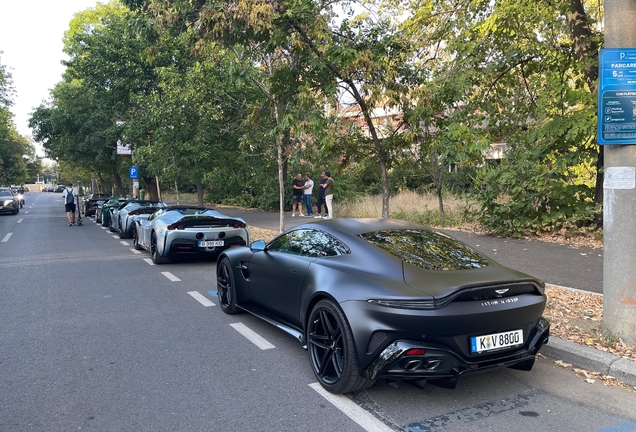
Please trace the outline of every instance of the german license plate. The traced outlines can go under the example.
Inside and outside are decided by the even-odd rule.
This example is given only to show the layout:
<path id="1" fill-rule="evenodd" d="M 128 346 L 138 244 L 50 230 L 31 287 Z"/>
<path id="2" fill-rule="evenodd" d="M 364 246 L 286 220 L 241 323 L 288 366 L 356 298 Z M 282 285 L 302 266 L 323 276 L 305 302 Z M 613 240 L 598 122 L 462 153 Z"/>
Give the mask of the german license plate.
<path id="1" fill-rule="evenodd" d="M 471 337 L 471 353 L 480 353 L 492 351 L 496 351 L 502 349 L 521 345 L 524 343 L 522 330 L 515 330 L 511 331 L 474 337 Z"/>
<path id="2" fill-rule="evenodd" d="M 220 241 L 216 240 L 218 241 L 199 241 L 198 244 L 199 247 L 215 247 L 224 246 L 224 241 Z"/>

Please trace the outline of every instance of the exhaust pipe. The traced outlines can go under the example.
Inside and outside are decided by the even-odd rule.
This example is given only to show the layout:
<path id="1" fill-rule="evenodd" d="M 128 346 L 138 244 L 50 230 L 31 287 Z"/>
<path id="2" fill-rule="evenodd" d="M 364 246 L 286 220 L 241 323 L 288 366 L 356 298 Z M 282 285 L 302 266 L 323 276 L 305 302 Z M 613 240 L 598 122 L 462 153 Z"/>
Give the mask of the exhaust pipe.
<path id="1" fill-rule="evenodd" d="M 427 370 L 433 370 L 437 368 L 441 363 L 441 360 L 437 359 L 431 359 L 433 360 L 428 360 L 426 364 L 422 367 Z"/>
<path id="2" fill-rule="evenodd" d="M 413 359 L 403 363 L 403 369 L 407 370 L 408 371 L 413 371 L 421 367 L 422 365 L 422 361 L 417 359 Z"/>

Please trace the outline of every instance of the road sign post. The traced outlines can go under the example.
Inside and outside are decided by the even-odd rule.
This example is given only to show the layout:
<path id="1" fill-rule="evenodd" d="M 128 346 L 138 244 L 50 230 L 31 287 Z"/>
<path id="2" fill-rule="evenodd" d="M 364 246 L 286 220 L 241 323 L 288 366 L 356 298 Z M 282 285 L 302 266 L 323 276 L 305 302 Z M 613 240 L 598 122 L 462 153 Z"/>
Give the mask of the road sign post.
<path id="1" fill-rule="evenodd" d="M 636 146 L 636 88 L 636 11 L 631 0 L 614 0 L 604 3 L 605 21 L 605 47 L 610 49 L 601 51 L 599 69 L 600 74 L 599 97 L 599 143 L 603 145 L 605 169 L 603 215 L 604 249 L 603 280 L 603 326 L 606 334 L 621 337 L 626 343 L 636 343 L 636 220 Z"/>

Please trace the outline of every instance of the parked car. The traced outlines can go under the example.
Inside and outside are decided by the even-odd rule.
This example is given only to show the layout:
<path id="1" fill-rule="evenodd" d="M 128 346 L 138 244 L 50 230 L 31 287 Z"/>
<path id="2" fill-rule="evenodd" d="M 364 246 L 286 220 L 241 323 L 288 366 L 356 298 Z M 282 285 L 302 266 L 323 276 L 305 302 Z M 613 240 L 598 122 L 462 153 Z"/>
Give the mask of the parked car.
<path id="1" fill-rule="evenodd" d="M 240 218 L 233 218 L 222 214 L 214 209 L 194 206 L 177 206 L 160 208 L 146 219 L 136 221 L 133 233 L 133 243 L 136 250 L 144 249 L 151 253 L 153 263 L 158 264 L 168 263 L 175 255 L 190 254 L 208 254 L 214 256 L 227 249 L 236 246 L 246 246 L 249 242 L 249 234 L 245 221 Z"/>
<path id="2" fill-rule="evenodd" d="M 382 377 L 395 382 L 408 381 L 420 387 L 428 381 L 453 389 L 462 374 L 500 367 L 531 370 L 540 347 L 549 339 L 549 322 L 542 317 L 546 302 L 544 283 L 532 277 L 507 268 L 450 237 L 419 224 L 390 219 L 335 219 L 305 223 L 283 233 L 268 243 L 257 241 L 249 247 L 237 247 L 225 251 L 218 257 L 217 272 L 218 301 L 223 311 L 229 314 L 247 311 L 286 331 L 307 347 L 310 363 L 316 378 L 325 389 L 334 393 L 347 393 L 367 388 Z"/>
<path id="3" fill-rule="evenodd" d="M 135 200 L 127 203 L 122 207 L 112 211 L 109 220 L 109 229 L 114 232 L 118 232 L 121 239 L 129 238 L 132 237 L 132 232 L 134 228 L 133 221 L 139 221 L 147 218 L 159 208 L 166 207 L 166 206 L 163 202 L 153 201 L 147 201 Z"/>
<path id="4" fill-rule="evenodd" d="M 98 204 L 102 204 L 112 197 L 112 195 L 107 193 L 98 193 L 96 194 L 91 194 L 86 197 L 83 201 L 82 205 L 83 209 L 83 214 L 88 217 L 95 215 L 96 208 Z"/>
<path id="5" fill-rule="evenodd" d="M 16 214 L 20 213 L 20 201 L 17 195 L 12 192 L 11 188 L 5 187 L 0 187 L 0 213 L 11 213 Z"/>
<path id="6" fill-rule="evenodd" d="M 129 197 L 112 197 L 103 204 L 97 206 L 95 216 L 97 222 L 101 224 L 101 226 L 108 226 L 110 217 L 110 209 L 115 208 L 119 206 L 123 203 L 127 203 L 135 198 Z"/>
<path id="7" fill-rule="evenodd" d="M 102 226 L 110 227 L 110 221 L 114 211 L 124 206 L 135 199 L 131 197 L 120 197 L 112 201 L 110 200 L 106 201 L 102 206 L 102 215 L 101 219 L 102 223 Z"/>
<path id="8" fill-rule="evenodd" d="M 59 186 L 55 186 L 54 191 L 57 193 L 62 193 L 64 191 L 65 187 L 64 185 L 57 185 Z"/>

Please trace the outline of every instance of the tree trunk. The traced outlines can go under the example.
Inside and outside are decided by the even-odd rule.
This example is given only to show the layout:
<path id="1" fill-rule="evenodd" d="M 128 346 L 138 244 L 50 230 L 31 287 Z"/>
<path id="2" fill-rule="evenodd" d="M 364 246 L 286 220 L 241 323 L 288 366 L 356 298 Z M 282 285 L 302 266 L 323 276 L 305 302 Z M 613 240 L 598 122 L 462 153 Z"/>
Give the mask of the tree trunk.
<path id="1" fill-rule="evenodd" d="M 114 173 L 115 187 L 115 195 L 121 196 L 125 196 L 125 190 L 123 185 L 121 175 L 120 177 L 119 173 Z"/>
<path id="2" fill-rule="evenodd" d="M 196 181 L 197 195 L 197 201 L 199 206 L 203 206 L 204 204 L 204 190 L 203 185 L 201 180 L 200 179 Z"/>
<path id="3" fill-rule="evenodd" d="M 142 176 L 143 179 L 145 184 L 146 190 L 146 199 L 156 201 L 160 200 L 159 199 L 155 182 L 155 180 L 154 176 Z"/>

